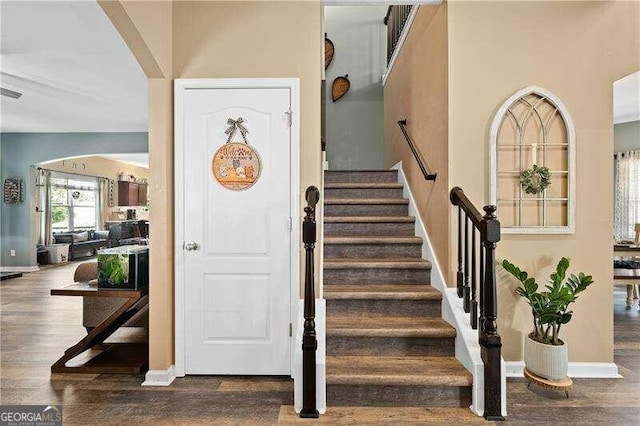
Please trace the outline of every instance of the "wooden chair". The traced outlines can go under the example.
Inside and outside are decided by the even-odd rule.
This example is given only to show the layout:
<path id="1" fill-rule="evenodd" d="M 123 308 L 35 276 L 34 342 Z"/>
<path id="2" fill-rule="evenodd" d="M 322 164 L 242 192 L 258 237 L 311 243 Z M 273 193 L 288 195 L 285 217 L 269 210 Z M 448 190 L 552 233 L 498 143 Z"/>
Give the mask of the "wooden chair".
<path id="1" fill-rule="evenodd" d="M 627 285 L 627 309 L 630 309 L 634 301 L 638 300 L 639 296 L 640 284 L 635 284 Z M 635 223 L 635 245 L 640 245 L 640 223 Z"/>
<path id="2" fill-rule="evenodd" d="M 627 293 L 626 304 L 626 308 L 630 310 L 634 303 L 634 302 L 638 300 L 640 292 L 640 269 L 618 269 L 614 268 L 614 285 L 625 285 Z M 640 223 L 635 223 L 635 245 L 640 247 Z M 630 248 L 628 253 L 619 253 L 619 255 L 637 257 L 640 255 L 640 251 L 634 250 Z"/>
<path id="3" fill-rule="evenodd" d="M 636 283 L 640 281 L 640 270 L 636 269 L 614 269 L 614 285 L 625 285 L 627 290 L 626 307 L 627 309 L 631 309 L 632 306 L 635 301 L 638 300 L 638 290 L 639 284 Z"/>

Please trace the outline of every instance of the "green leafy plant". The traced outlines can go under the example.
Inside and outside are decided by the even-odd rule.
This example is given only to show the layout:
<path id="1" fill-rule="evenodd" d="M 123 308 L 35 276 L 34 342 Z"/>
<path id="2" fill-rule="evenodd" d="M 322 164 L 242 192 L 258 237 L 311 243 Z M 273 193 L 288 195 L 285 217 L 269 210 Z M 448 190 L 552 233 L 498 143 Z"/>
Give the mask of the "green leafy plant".
<path id="1" fill-rule="evenodd" d="M 527 299 L 532 311 L 534 325 L 534 329 L 530 336 L 534 340 L 543 344 L 556 345 L 564 344 L 559 338 L 559 333 L 562 325 L 566 324 L 572 319 L 573 311 L 568 310 L 570 304 L 575 302 L 579 293 L 585 290 L 593 281 L 592 277 L 581 272 L 577 276 L 572 274 L 565 280 L 570 263 L 569 258 L 563 257 L 556 266 L 556 270 L 551 274 L 549 284 L 545 286 L 546 291 L 538 291 L 539 287 L 535 279 L 507 260 L 503 260 L 499 263 L 503 268 L 518 280 L 521 284 L 516 290 L 517 294 Z"/>
<path id="2" fill-rule="evenodd" d="M 108 283 L 112 285 L 123 286 L 128 281 L 128 261 L 129 259 L 128 254 L 98 254 L 98 276 L 99 282 Z"/>

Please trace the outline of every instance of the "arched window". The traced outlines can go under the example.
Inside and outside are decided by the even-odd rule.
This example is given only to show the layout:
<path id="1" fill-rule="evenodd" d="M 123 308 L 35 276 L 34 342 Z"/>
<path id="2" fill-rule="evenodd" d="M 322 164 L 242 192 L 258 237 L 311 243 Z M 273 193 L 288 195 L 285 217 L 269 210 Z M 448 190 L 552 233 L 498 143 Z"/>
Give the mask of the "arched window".
<path id="1" fill-rule="evenodd" d="M 506 100 L 498 110 L 490 127 L 490 203 L 497 205 L 503 233 L 522 234 L 536 233 L 545 234 L 574 232 L 575 188 L 575 130 L 567 109 L 555 95 L 541 87 L 531 86 L 519 91 Z M 548 186 L 540 185 L 541 177 L 548 170 Z M 528 181 L 523 173 L 534 171 L 534 165 L 539 168 Z"/>

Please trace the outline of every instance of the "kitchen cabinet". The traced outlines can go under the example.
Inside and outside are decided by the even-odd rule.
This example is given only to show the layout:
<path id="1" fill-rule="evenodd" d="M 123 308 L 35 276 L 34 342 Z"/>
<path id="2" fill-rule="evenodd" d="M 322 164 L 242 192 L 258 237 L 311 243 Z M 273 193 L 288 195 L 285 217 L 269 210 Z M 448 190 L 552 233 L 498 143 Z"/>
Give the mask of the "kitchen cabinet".
<path id="1" fill-rule="evenodd" d="M 142 183 L 138 184 L 138 204 L 136 205 L 142 206 L 146 206 L 148 198 L 147 197 L 148 185 L 145 183 Z"/>
<path id="2" fill-rule="evenodd" d="M 134 206 L 138 205 L 138 184 L 134 182 L 122 181 L 118 181 L 118 206 Z"/>
<path id="3" fill-rule="evenodd" d="M 124 181 L 118 181 L 118 206 L 143 206 L 147 204 L 147 193 L 148 185 L 145 183 L 140 183 Z"/>

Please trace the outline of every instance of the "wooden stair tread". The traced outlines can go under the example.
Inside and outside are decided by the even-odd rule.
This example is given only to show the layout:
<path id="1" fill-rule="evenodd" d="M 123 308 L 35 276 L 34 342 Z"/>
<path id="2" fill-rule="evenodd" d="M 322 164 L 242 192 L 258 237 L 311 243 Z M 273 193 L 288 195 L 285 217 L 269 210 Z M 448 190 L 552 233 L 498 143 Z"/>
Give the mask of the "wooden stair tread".
<path id="1" fill-rule="evenodd" d="M 440 317 L 371 317 L 333 316 L 326 319 L 327 336 L 350 336 L 383 337 L 422 337 L 445 338 L 452 338 L 456 336 L 456 330 Z"/>
<path id="2" fill-rule="evenodd" d="M 360 183 L 351 183 L 343 182 L 341 183 L 326 183 L 324 186 L 325 189 L 367 189 L 388 188 L 392 189 L 403 188 L 403 185 L 400 183 L 384 182 Z"/>
<path id="3" fill-rule="evenodd" d="M 409 386 L 472 386 L 472 377 L 454 357 L 386 357 L 364 356 L 326 356 L 326 385 L 366 385 Z"/>
<path id="4" fill-rule="evenodd" d="M 409 205 L 409 199 L 398 198 L 325 198 L 324 204 L 327 205 Z"/>
<path id="5" fill-rule="evenodd" d="M 359 258 L 357 259 L 347 258 L 341 259 L 325 259 L 323 265 L 325 269 L 362 269 L 366 268 L 379 269 L 389 268 L 390 269 L 430 269 L 432 264 L 428 261 L 420 258 L 373 258 L 369 259 Z"/>
<path id="6" fill-rule="evenodd" d="M 324 239 L 324 244 L 368 244 L 415 244 L 420 245 L 424 242 L 421 237 L 411 236 L 337 236 L 326 236 Z"/>
<path id="7" fill-rule="evenodd" d="M 442 293 L 428 285 L 405 285 L 399 284 L 393 285 L 379 285 L 364 284 L 360 285 L 324 285 L 324 298 L 333 300 L 338 299 L 361 299 L 368 300 L 372 299 L 405 300 L 442 300 Z"/>
<path id="8" fill-rule="evenodd" d="M 324 223 L 415 223 L 415 217 L 409 216 L 324 216 Z"/>

